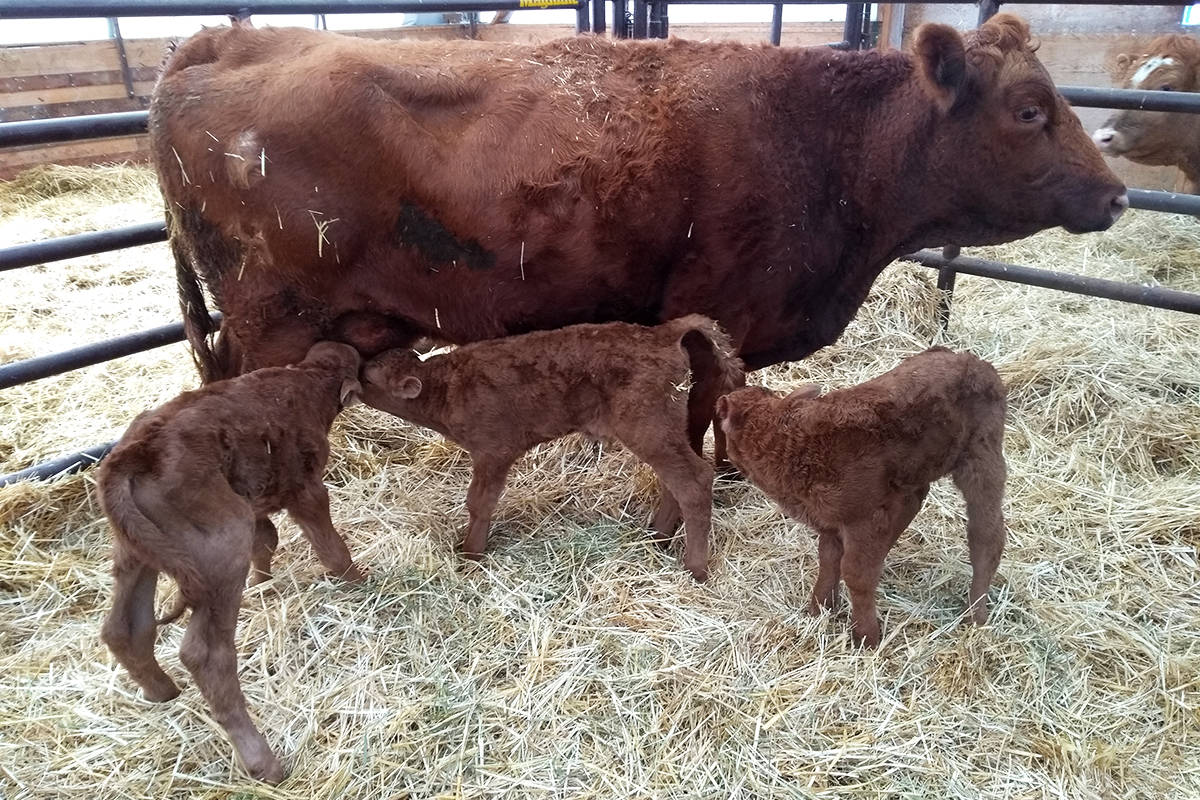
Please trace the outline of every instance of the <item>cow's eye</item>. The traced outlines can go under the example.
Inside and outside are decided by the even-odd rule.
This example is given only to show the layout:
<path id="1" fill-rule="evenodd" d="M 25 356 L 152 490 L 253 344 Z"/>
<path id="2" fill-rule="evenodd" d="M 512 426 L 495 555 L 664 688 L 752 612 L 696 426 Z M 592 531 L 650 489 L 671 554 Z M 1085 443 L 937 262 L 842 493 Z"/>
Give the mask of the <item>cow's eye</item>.
<path id="1" fill-rule="evenodd" d="M 1173 87 L 1169 84 L 1167 84 L 1160 87 L 1160 91 L 1173 91 Z"/>
<path id="2" fill-rule="evenodd" d="M 1031 123 L 1038 122 L 1043 116 L 1041 109 L 1036 106 L 1030 106 L 1022 108 L 1018 113 L 1017 116 L 1020 121 L 1024 123 Z"/>

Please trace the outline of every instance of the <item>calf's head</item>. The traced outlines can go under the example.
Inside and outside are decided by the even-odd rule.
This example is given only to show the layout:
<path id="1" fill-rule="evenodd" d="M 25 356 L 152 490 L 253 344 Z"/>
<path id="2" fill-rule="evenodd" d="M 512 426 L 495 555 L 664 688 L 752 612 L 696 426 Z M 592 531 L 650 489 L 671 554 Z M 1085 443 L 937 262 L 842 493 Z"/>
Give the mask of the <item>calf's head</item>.
<path id="1" fill-rule="evenodd" d="M 363 383 L 363 399 L 370 406 L 401 417 L 407 417 L 408 402 L 418 397 L 424 388 L 422 380 L 418 376 L 421 372 L 421 359 L 415 351 L 405 348 L 398 348 L 381 353 L 365 363 L 361 372 Z"/>
<path id="2" fill-rule="evenodd" d="M 1155 165 L 1173 165 L 1188 162 L 1188 152 L 1200 149 L 1200 118 L 1193 114 L 1132 110 L 1122 110 L 1113 113 L 1092 137 L 1101 151 L 1107 155 L 1124 157 L 1139 163 Z M 1152 40 L 1146 53 L 1138 55 L 1122 54 L 1117 61 L 1118 72 L 1123 78 L 1123 88 L 1148 90 L 1194 92 L 1200 90 L 1200 41 L 1186 35 L 1172 34 Z"/>
<path id="3" fill-rule="evenodd" d="M 315 368 L 327 371 L 342 378 L 339 394 L 339 401 L 342 408 L 355 404 L 361 399 L 362 387 L 358 379 L 361 360 L 359 353 L 352 347 L 343 343 L 328 341 L 314 343 L 299 366 Z"/>
<path id="4" fill-rule="evenodd" d="M 933 101 L 938 114 L 930 141 L 919 144 L 928 149 L 934 185 L 953 197 L 949 226 L 959 245 L 1007 242 L 1049 227 L 1061 226 L 1074 233 L 1108 229 L 1128 206 L 1124 185 L 1111 171 L 1034 52 L 1026 22 L 1014 16 L 1000 13 L 964 37 L 947 25 L 927 24 L 917 30 L 914 48 L 919 85 Z"/>

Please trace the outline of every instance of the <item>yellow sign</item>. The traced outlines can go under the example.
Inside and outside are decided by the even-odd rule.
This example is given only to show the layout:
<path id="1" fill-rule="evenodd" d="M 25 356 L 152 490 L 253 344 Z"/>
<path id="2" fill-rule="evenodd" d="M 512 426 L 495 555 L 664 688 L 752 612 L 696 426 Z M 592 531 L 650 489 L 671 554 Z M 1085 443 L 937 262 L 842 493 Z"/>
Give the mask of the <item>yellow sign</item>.
<path id="1" fill-rule="evenodd" d="M 520 0 L 520 8 L 541 8 L 566 7 L 576 7 L 578 4 L 577 0 Z"/>

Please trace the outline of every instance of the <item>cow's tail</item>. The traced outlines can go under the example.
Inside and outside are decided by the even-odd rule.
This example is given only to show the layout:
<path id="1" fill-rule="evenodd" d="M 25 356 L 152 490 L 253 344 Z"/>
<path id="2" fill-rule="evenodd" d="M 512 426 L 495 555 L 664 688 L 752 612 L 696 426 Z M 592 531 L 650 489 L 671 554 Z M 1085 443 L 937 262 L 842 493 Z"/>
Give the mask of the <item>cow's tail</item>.
<path id="1" fill-rule="evenodd" d="M 698 453 L 702 451 L 703 438 L 712 420 L 717 398 L 744 385 L 744 365 L 734 352 L 730 338 L 715 321 L 700 315 L 689 315 L 667 323 L 675 339 L 688 358 L 691 374 L 691 379 L 688 397 L 688 431 L 690 443 Z"/>
<path id="2" fill-rule="evenodd" d="M 228 377 L 230 365 L 224 363 L 218 355 L 215 341 L 220 327 L 211 317 L 196 268 L 178 232 L 173 230 L 171 234 L 171 248 L 175 263 L 180 305 L 184 320 L 185 333 L 192 350 L 194 359 L 203 384 Z"/>
<path id="3" fill-rule="evenodd" d="M 190 605 L 186 598 L 204 585 L 200 574 L 191 564 L 191 557 L 173 538 L 142 512 L 133 495 L 133 475 L 120 474 L 100 481 L 100 501 L 114 529 L 115 555 L 118 559 L 132 559 L 160 572 L 166 572 L 174 578 L 179 587 L 180 595 L 172 609 L 164 616 L 155 622 L 160 625 L 174 622 Z M 153 606 L 153 596 L 146 600 Z M 147 615 L 154 613 L 151 608 L 146 610 Z"/>

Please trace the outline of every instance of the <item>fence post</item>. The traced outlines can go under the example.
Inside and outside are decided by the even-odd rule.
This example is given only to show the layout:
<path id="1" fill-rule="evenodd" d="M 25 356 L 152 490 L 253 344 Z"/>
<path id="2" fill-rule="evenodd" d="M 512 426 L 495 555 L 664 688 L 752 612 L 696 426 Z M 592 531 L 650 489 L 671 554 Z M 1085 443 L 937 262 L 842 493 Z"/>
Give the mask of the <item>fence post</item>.
<path id="1" fill-rule="evenodd" d="M 783 3 L 777 3 L 773 5 L 770 35 L 771 44 L 777 46 L 781 45 L 783 7 Z"/>

